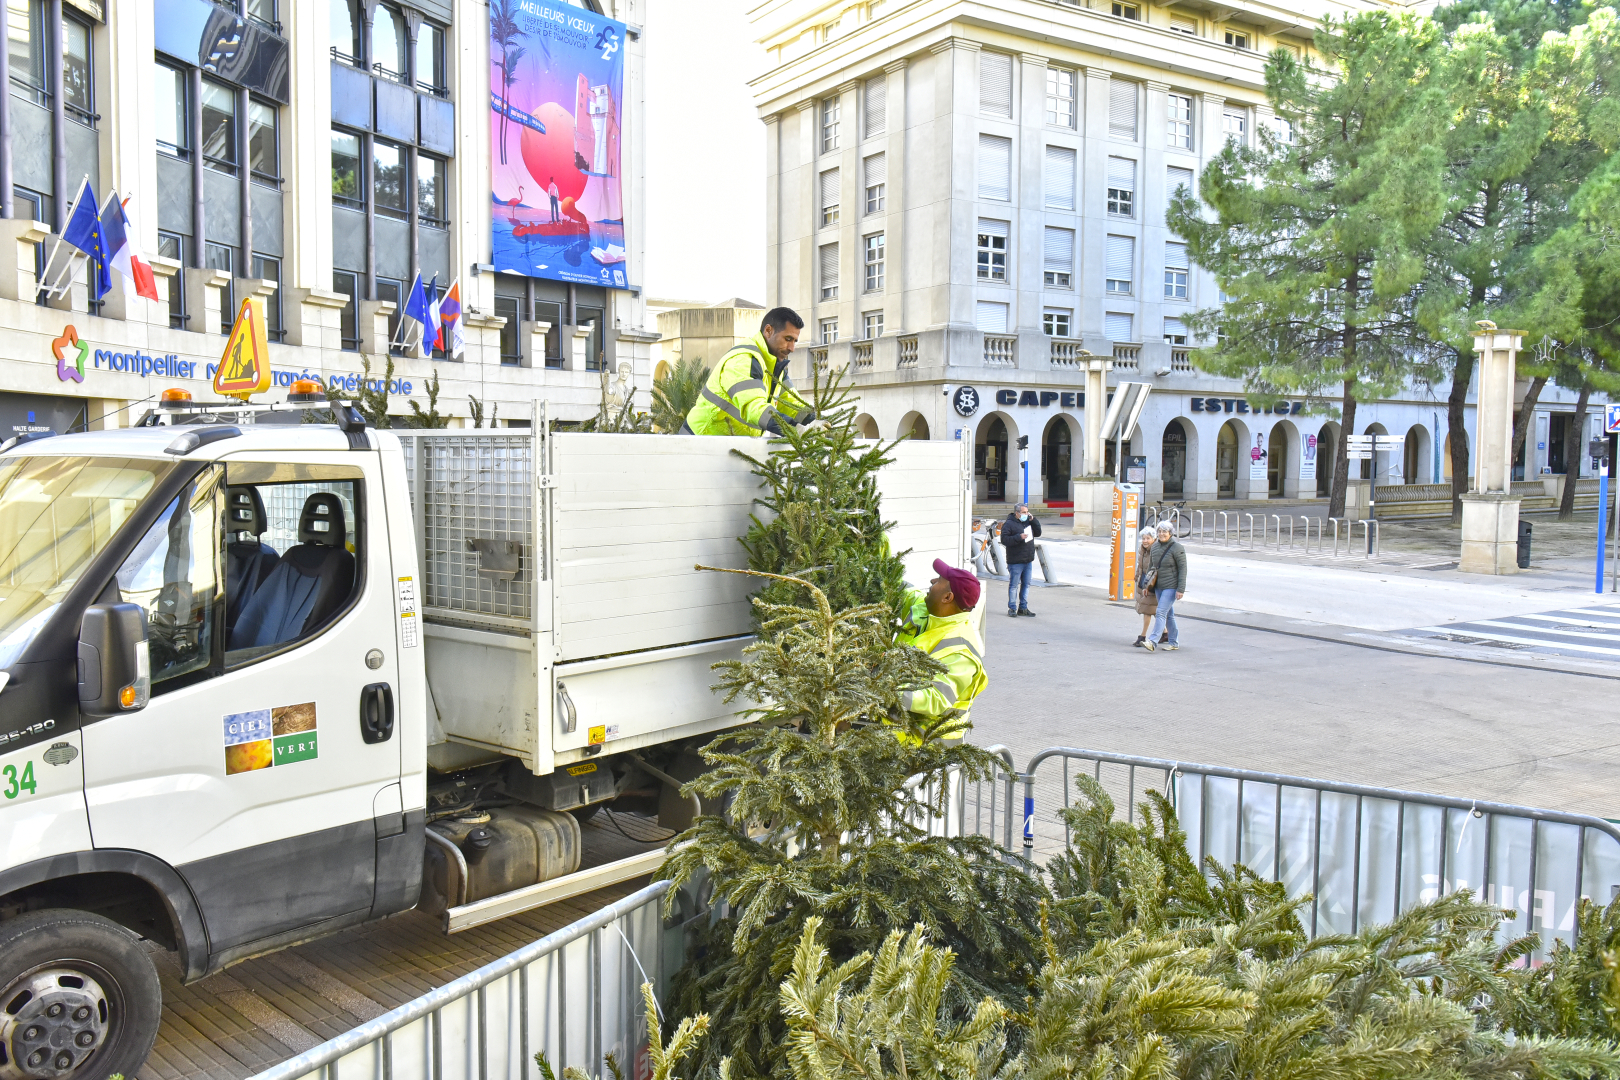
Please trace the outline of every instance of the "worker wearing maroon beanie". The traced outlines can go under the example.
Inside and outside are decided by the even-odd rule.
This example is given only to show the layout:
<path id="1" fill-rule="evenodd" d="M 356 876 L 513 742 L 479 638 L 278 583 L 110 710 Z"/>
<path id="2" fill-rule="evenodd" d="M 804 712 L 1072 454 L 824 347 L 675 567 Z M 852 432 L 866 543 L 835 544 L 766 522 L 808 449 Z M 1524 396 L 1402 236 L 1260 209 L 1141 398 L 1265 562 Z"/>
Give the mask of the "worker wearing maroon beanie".
<path id="1" fill-rule="evenodd" d="M 983 666 L 984 647 L 971 613 L 981 597 L 980 582 L 972 571 L 954 567 L 937 559 L 932 566 L 938 575 L 927 592 L 912 589 L 910 614 L 896 640 L 921 649 L 946 668 L 928 688 L 903 692 L 902 705 L 906 710 L 927 721 L 936 721 L 954 709 L 962 711 L 952 731 L 944 737 L 959 739 L 968 726 L 968 708 L 989 682 Z"/>

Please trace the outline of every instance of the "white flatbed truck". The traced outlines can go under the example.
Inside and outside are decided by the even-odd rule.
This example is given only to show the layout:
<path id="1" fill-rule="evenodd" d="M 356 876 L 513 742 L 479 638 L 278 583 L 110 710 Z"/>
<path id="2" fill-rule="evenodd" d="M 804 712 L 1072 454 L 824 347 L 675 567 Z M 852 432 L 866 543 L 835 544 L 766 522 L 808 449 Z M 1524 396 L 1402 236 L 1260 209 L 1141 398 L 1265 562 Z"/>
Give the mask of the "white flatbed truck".
<path id="1" fill-rule="evenodd" d="M 309 403 L 250 409 L 175 400 L 128 429 L 28 439 L 0 451 L 0 1080 L 90 1080 L 135 1072 L 154 1044 L 162 1003 L 147 940 L 172 949 L 188 983 L 242 960 L 419 906 L 441 915 L 449 932 L 651 872 L 659 850 L 581 870 L 580 816 L 627 796 L 659 809 L 661 826 L 683 828 L 696 810 L 674 787 L 698 768 L 697 747 L 742 718 L 711 691 L 713 662 L 738 655 L 750 636 L 749 580 L 694 570 L 694 563 L 735 567 L 761 485 L 734 449 L 764 453 L 762 440 L 512 430 L 373 431 L 347 406 L 332 408 L 334 423 L 298 423 Z M 965 566 L 970 503 L 964 443 L 903 443 L 879 478 L 893 541 L 919 582 L 936 556 Z"/>

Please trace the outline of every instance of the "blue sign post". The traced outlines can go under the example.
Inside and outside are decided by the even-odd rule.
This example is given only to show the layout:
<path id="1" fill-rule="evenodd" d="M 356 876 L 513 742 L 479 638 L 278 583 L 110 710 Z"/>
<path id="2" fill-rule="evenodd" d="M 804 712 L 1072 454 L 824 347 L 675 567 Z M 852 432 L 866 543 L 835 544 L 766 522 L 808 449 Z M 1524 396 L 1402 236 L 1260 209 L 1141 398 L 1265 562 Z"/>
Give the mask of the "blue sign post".
<path id="1" fill-rule="evenodd" d="M 1609 477 L 1616 463 L 1608 452 L 1613 440 L 1606 438 L 1610 446 L 1605 446 L 1606 457 L 1599 465 L 1598 533 L 1595 590 L 1599 595 L 1604 592 L 1603 580 L 1606 554 L 1606 537 L 1608 517 Z M 1604 422 L 1603 431 L 1607 437 L 1620 432 L 1620 403 L 1606 403 L 1604 407 Z M 1616 542 L 1620 545 L 1620 535 Z"/>

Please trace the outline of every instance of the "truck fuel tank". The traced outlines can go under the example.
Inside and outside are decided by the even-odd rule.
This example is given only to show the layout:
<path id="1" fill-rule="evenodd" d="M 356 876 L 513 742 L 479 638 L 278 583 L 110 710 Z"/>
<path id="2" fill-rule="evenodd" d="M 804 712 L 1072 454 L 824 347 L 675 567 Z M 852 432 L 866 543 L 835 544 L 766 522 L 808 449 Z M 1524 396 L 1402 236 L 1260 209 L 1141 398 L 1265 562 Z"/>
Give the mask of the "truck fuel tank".
<path id="1" fill-rule="evenodd" d="M 521 805 L 468 812 L 429 824 L 419 910 L 441 915 L 448 909 L 573 873 L 581 864 L 582 838 L 579 824 L 571 814 Z"/>

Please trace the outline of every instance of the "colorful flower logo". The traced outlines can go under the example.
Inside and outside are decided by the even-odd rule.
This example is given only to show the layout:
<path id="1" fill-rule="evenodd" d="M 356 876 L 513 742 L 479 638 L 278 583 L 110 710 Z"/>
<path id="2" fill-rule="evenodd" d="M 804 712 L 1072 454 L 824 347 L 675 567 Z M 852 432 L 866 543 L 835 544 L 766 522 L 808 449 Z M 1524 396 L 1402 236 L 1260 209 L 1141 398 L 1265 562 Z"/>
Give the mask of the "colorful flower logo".
<path id="1" fill-rule="evenodd" d="M 53 340 L 51 347 L 56 360 L 59 381 L 74 381 L 80 383 L 84 382 L 86 361 L 89 351 L 88 343 L 81 341 L 74 326 L 70 324 L 65 326 L 61 336 Z M 76 346 L 77 354 L 71 364 L 65 351 L 71 346 Z"/>

